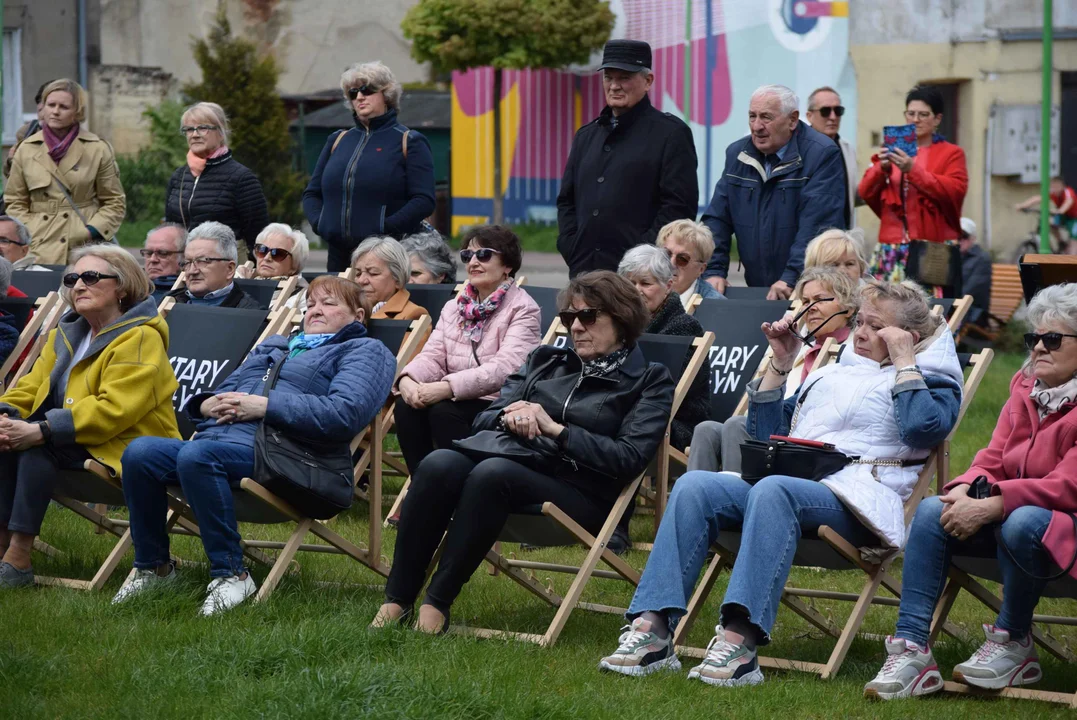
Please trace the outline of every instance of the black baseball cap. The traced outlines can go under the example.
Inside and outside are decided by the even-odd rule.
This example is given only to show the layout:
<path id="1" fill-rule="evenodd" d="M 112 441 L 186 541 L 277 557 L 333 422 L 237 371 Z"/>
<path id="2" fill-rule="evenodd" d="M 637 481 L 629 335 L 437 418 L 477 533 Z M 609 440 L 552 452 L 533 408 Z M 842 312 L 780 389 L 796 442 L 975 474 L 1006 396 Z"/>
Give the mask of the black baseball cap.
<path id="1" fill-rule="evenodd" d="M 604 45 L 602 63 L 598 69 L 602 70 L 610 68 L 631 72 L 637 72 L 643 69 L 652 69 L 652 51 L 650 45 L 646 42 L 636 40 L 618 39 L 609 41 Z"/>

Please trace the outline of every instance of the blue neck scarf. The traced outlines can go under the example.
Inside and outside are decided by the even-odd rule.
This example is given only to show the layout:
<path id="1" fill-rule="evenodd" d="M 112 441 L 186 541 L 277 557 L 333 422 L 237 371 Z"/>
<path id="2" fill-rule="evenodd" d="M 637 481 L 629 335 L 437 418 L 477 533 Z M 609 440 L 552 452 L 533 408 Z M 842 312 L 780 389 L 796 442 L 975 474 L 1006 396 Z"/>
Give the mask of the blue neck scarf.
<path id="1" fill-rule="evenodd" d="M 289 359 L 305 351 L 314 349 L 324 344 L 333 337 L 336 333 L 309 334 L 301 333 L 290 339 L 288 344 L 289 352 Z"/>

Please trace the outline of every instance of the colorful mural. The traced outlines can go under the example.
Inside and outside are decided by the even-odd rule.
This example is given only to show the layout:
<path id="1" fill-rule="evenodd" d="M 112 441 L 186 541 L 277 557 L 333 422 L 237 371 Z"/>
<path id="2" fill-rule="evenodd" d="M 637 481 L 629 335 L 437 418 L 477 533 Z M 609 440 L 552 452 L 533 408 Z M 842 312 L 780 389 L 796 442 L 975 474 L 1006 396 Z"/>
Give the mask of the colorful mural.
<path id="1" fill-rule="evenodd" d="M 848 53 L 848 2 L 821 0 L 611 0 L 617 20 L 613 36 L 645 40 L 653 47 L 655 80 L 650 97 L 655 106 L 684 119 L 692 129 L 700 161 L 697 173 L 702 211 L 723 168 L 725 147 L 748 132 L 747 109 L 751 92 L 762 84 L 779 83 L 795 89 L 805 111 L 807 94 L 823 84 L 837 88 L 848 111 L 843 119 L 843 137 L 855 142 L 856 114 L 856 83 Z M 556 195 L 572 139 L 579 126 L 594 119 L 604 106 L 599 72 L 586 68 L 578 72 L 543 70 L 506 71 L 503 77 L 502 108 L 502 167 L 506 219 L 511 222 L 556 222 Z M 453 74 L 452 158 L 453 228 L 487 221 L 492 209 L 493 70 L 486 68 Z"/>

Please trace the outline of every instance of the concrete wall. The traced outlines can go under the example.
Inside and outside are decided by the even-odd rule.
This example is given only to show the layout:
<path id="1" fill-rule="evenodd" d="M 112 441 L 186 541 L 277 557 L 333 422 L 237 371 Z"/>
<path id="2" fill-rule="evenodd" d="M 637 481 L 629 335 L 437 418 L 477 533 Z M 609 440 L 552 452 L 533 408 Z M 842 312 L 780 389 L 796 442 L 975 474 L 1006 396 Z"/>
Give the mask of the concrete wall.
<path id="1" fill-rule="evenodd" d="M 23 112 L 30 113 L 35 112 L 34 94 L 43 83 L 59 77 L 69 77 L 77 79 L 78 59 L 76 0 L 6 0 L 3 5 L 3 28 L 8 29 L 21 28 Z"/>
<path id="2" fill-rule="evenodd" d="M 918 43 L 925 44 L 970 41 L 994 38 L 1005 32 L 1042 27 L 1043 0 L 857 0 L 850 4 L 851 37 L 853 44 L 870 45 Z M 1054 27 L 1077 27 L 1077 3 L 1064 0 L 1055 0 L 1053 7 Z"/>
<path id="3" fill-rule="evenodd" d="M 170 74 L 158 68 L 148 68 L 125 66 L 98 65 L 91 69 L 90 90 L 92 99 L 90 125 L 97 134 L 110 140 L 118 154 L 133 154 L 150 141 L 148 124 L 141 115 L 145 109 L 156 105 L 176 92 L 176 82 Z"/>

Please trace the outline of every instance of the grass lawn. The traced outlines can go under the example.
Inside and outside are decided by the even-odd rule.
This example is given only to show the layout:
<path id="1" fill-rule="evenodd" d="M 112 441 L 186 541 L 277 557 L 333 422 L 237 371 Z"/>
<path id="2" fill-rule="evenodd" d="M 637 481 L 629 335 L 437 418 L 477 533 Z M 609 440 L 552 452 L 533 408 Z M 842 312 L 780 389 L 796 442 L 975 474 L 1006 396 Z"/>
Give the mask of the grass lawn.
<path id="1" fill-rule="evenodd" d="M 859 692 L 884 660 L 879 639 L 857 638 L 837 679 L 827 683 L 804 675 L 768 671 L 763 686 L 728 691 L 685 680 L 686 673 L 634 679 L 597 673 L 597 660 L 615 648 L 621 618 L 576 610 L 554 648 L 453 636 L 433 639 L 399 628 L 373 633 L 365 628 L 382 599 L 377 575 L 339 557 L 308 553 L 265 605 L 247 605 L 216 619 L 195 616 L 208 579 L 205 567 L 185 568 L 178 591 L 113 607 L 108 603 L 130 566 L 122 566 L 103 593 L 43 588 L 0 595 L 0 718 L 106 717 L 296 717 L 613 718 L 828 717 L 904 718 L 909 716 L 983 719 L 1018 715 L 1072 717 L 1072 712 L 1057 706 L 951 697 L 878 704 L 863 702 Z M 473 578 L 452 610 L 454 623 L 543 633 L 554 611 L 512 583 L 481 571 Z M 41 537 L 69 554 L 63 561 L 35 555 L 38 572 L 87 578 L 106 553 L 110 542 L 66 509 L 51 508 Z M 998 356 L 954 444 L 952 472 L 960 473 L 989 438 L 1020 355 Z M 979 623 L 994 619 L 986 609 L 962 595 L 950 618 L 971 633 L 968 640 L 940 642 L 935 651 L 945 674 L 980 644 Z M 773 652 L 821 662 L 831 646 L 784 608 L 774 631 Z M 858 590 L 858 575 L 795 569 L 790 582 L 799 586 Z M 1044 653 L 1044 690 L 1077 691 L 1077 672 Z M 585 594 L 585 600 L 625 607 L 632 595 L 627 584 L 597 579 Z M 707 643 L 726 582 L 722 577 L 689 640 L 694 646 Z M 332 522 L 337 531 L 356 541 L 364 534 L 363 505 Z M 897 610 L 878 607 L 869 612 L 864 632 L 884 635 L 892 630 Z M 545 549 L 527 554 L 537 560 L 579 562 L 581 550 Z M 186 537 L 173 541 L 175 554 L 193 561 L 204 559 L 200 546 Z M 1043 601 L 1040 613 L 1077 615 L 1077 601 Z M 243 527 L 253 537 L 285 538 L 283 527 Z M 818 601 L 817 608 L 843 622 L 849 608 Z M 637 516 L 632 530 L 636 539 L 648 538 L 649 518 Z M 1077 642 L 1075 629 L 1054 629 L 1055 635 Z M 642 568 L 646 555 L 633 550 L 627 560 Z M 563 593 L 569 581 L 558 575 L 551 582 Z M 387 553 L 391 554 L 394 532 L 387 532 Z"/>

